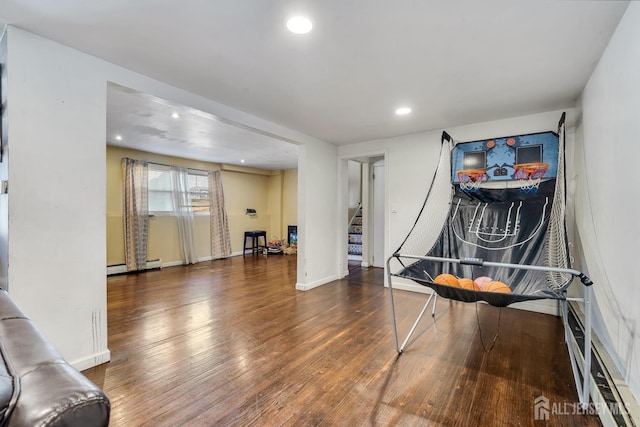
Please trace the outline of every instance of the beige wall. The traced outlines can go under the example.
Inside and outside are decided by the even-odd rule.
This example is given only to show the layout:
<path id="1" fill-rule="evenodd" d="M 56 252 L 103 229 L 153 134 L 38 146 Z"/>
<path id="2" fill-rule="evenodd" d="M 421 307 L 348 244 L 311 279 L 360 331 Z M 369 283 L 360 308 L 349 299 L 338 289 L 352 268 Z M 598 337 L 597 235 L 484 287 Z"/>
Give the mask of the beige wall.
<path id="1" fill-rule="evenodd" d="M 287 225 L 298 225 L 297 199 L 298 183 L 298 170 L 292 169 L 294 170 L 287 170 L 283 171 L 282 192 L 282 235 L 284 239 L 288 238 L 287 233 Z"/>
<path id="2" fill-rule="evenodd" d="M 231 237 L 232 247 L 233 252 L 242 251 L 244 232 L 251 230 L 265 230 L 269 239 L 271 235 L 270 224 L 270 217 L 268 209 L 269 191 L 269 176 L 223 171 L 222 176 Z M 257 214 L 253 216 L 246 215 L 246 208 L 256 209 Z"/>
<path id="3" fill-rule="evenodd" d="M 271 220 L 269 229 L 271 232 L 268 238 L 271 239 L 282 239 L 286 237 L 282 232 L 282 206 L 283 184 L 283 175 L 281 172 L 280 174 L 269 177 L 269 193 L 268 208 Z"/>
<path id="4" fill-rule="evenodd" d="M 107 265 L 124 264 L 124 243 L 122 179 L 121 158 L 126 157 L 165 164 L 208 170 L 221 170 L 233 252 L 242 252 L 244 231 L 253 230 L 265 230 L 269 239 L 282 236 L 282 224 L 295 224 L 297 199 L 297 171 L 269 171 L 238 167 L 228 167 L 218 164 L 153 154 L 134 150 L 107 146 Z M 149 228 L 148 259 L 160 259 L 164 263 L 176 263 L 182 260 L 179 237 L 175 217 L 168 215 L 156 215 L 150 219 Z M 209 226 L 209 217 L 205 215 L 195 215 L 195 233 L 196 256 L 201 258 L 210 257 Z M 246 208 L 256 208 L 257 216 L 246 216 Z M 295 210 L 288 209 L 285 222 L 282 206 L 285 204 Z M 294 183 L 293 192 L 289 187 Z"/>

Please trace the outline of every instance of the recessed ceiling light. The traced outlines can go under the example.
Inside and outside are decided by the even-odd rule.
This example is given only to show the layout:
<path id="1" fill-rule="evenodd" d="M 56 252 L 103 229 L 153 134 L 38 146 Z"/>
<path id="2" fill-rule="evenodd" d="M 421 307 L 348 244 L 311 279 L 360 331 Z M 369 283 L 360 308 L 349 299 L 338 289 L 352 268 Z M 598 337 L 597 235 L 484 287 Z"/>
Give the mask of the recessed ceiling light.
<path id="1" fill-rule="evenodd" d="M 172 118 L 176 119 L 180 118 L 180 117 L 179 113 L 175 112 L 173 112 L 171 116 Z"/>
<path id="2" fill-rule="evenodd" d="M 118 134 L 119 135 L 115 135 L 115 139 L 118 141 L 121 141 L 122 140 L 122 136 Z"/>
<path id="3" fill-rule="evenodd" d="M 400 107 L 395 110 L 395 114 L 398 115 L 406 115 L 410 113 L 411 113 L 412 109 L 408 107 Z"/>
<path id="4" fill-rule="evenodd" d="M 243 159 L 240 160 L 241 163 L 245 163 L 245 160 Z"/>
<path id="5" fill-rule="evenodd" d="M 292 32 L 296 34 L 305 34 L 311 31 L 313 27 L 311 20 L 303 16 L 296 16 L 289 19 L 286 24 L 287 28 Z"/>

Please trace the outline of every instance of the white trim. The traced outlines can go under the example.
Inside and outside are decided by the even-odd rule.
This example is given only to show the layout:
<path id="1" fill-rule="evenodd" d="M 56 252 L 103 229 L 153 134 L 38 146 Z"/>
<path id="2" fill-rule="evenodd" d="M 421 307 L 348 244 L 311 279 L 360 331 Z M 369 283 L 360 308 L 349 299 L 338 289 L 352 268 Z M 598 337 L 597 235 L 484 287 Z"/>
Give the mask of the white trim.
<path id="1" fill-rule="evenodd" d="M 110 361 L 110 352 L 108 349 L 101 352 L 95 353 L 89 356 L 69 362 L 76 370 L 81 371 L 91 368 Z"/>
<path id="2" fill-rule="evenodd" d="M 297 290 L 306 291 L 320 286 L 334 281 L 339 280 L 338 279 L 337 275 L 333 275 L 307 284 L 297 283 L 296 284 L 296 288 Z"/>

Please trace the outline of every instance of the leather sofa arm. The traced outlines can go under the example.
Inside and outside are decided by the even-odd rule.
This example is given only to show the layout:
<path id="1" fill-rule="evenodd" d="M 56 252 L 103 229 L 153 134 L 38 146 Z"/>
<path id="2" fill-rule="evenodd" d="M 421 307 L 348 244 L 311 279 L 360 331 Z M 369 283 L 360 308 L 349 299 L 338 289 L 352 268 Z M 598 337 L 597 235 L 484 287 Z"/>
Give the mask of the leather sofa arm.
<path id="1" fill-rule="evenodd" d="M 5 290 L 0 290 L 0 340 L 3 359 L 14 384 L 14 392 L 10 402 L 4 412 L 4 425 L 8 427 L 59 426 L 107 426 L 109 422 L 110 408 L 109 399 L 103 391 L 66 362 L 37 329 L 31 320 L 23 314 Z"/>

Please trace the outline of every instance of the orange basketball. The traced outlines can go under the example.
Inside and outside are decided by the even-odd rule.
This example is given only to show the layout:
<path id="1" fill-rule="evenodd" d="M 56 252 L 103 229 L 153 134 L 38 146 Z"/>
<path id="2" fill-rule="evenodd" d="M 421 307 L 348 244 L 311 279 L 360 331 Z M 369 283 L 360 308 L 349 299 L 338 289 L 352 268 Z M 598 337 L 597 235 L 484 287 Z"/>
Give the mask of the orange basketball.
<path id="1" fill-rule="evenodd" d="M 508 140 L 507 138 L 506 144 L 510 146 L 514 146 L 516 142 L 517 141 L 513 138 L 509 138 Z"/>
<path id="2" fill-rule="evenodd" d="M 493 140 L 489 140 L 487 143 L 487 147 L 490 149 L 495 147 L 495 141 Z"/>
<path id="3" fill-rule="evenodd" d="M 498 281 L 492 281 L 485 285 L 484 291 L 485 290 L 486 291 L 504 293 L 510 293 L 512 292 L 510 288 L 505 283 Z"/>
<path id="4" fill-rule="evenodd" d="M 486 285 L 494 279 L 491 278 L 486 276 L 482 276 L 475 279 L 474 282 L 478 287 L 481 290 L 485 290 Z"/>
<path id="5" fill-rule="evenodd" d="M 472 279 L 468 278 L 460 278 L 459 280 L 458 278 L 459 286 L 460 287 L 465 289 L 476 290 L 480 290 L 480 288 Z"/>
<path id="6" fill-rule="evenodd" d="M 435 277 L 434 282 L 435 283 L 445 285 L 458 287 L 459 285 L 458 279 L 453 275 L 452 274 L 448 274 L 444 273 L 446 274 L 441 274 Z"/>

